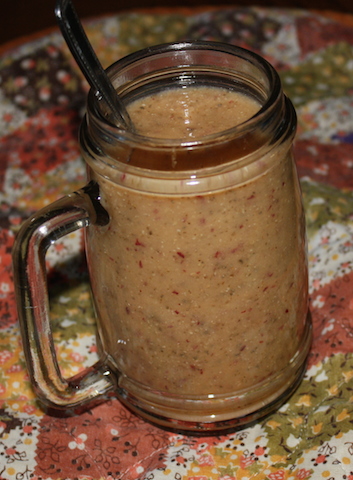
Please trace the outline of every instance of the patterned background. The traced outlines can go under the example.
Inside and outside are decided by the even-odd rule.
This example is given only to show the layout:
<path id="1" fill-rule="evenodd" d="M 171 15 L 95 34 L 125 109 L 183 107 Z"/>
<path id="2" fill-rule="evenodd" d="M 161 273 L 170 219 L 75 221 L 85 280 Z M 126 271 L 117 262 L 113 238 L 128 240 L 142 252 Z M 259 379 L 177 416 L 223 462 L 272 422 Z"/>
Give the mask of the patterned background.
<path id="1" fill-rule="evenodd" d="M 42 206 L 85 184 L 85 169 L 78 150 L 77 133 L 84 109 L 87 87 L 57 31 L 0 51 L 0 357 L 0 480 L 48 479 L 201 480 L 264 479 L 268 480 L 303 479 L 353 480 L 353 194 L 353 18 L 290 10 L 251 8 L 200 10 L 194 14 L 176 10 L 167 14 L 124 14 L 96 19 L 86 24 L 87 32 L 105 67 L 127 53 L 152 44 L 183 39 L 208 39 L 224 41 L 246 47 L 266 57 L 279 71 L 285 89 L 297 109 L 299 124 L 295 150 L 307 217 L 309 244 L 310 290 L 314 329 L 314 341 L 306 374 L 298 390 L 280 410 L 252 427 L 219 437 L 197 437 L 178 435 L 156 428 L 133 415 L 114 398 L 79 416 L 59 418 L 46 414 L 37 402 L 30 385 L 24 361 L 15 308 L 11 256 L 14 238 L 22 221 Z M 64 374 L 72 375 L 96 360 L 93 318 L 80 233 L 74 233 L 51 247 L 47 258 L 51 299 L 51 311 L 56 348 Z"/>

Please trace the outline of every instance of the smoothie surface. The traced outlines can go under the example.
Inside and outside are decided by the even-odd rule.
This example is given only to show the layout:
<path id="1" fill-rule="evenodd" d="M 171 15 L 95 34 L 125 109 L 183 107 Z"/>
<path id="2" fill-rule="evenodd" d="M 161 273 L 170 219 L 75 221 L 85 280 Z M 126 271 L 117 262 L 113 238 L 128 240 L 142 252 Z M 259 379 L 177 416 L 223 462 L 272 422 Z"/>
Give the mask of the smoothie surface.
<path id="1" fill-rule="evenodd" d="M 195 139 L 229 129 L 246 121 L 259 111 L 260 105 L 256 100 L 242 93 L 224 88 L 204 86 L 172 88 L 134 101 L 127 108 L 138 133 L 142 135 L 155 138 L 176 139 Z"/>

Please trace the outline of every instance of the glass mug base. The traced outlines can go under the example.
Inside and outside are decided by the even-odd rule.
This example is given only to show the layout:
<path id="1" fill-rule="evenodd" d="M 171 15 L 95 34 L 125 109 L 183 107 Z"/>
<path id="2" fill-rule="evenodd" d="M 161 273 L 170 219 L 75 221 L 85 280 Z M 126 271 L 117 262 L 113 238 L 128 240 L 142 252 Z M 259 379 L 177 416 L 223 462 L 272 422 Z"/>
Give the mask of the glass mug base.
<path id="1" fill-rule="evenodd" d="M 312 327 L 310 310 L 308 311 L 306 328 L 301 347 L 287 368 L 261 383 L 251 388 L 228 395 L 207 395 L 195 397 L 158 393 L 122 376 L 118 382 L 118 396 L 123 404 L 143 418 L 161 427 L 179 431 L 204 434 L 243 427 L 266 416 L 281 406 L 295 391 L 299 385 L 304 375 L 312 339 Z"/>

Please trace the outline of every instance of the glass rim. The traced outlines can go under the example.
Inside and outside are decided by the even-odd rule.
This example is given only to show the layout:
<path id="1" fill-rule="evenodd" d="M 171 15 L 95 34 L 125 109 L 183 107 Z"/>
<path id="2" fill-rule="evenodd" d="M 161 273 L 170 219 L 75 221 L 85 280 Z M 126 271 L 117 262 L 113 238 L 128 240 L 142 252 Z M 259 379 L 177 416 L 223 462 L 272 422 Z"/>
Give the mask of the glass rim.
<path id="1" fill-rule="evenodd" d="M 175 52 L 198 51 L 210 51 L 222 53 L 247 61 L 264 74 L 268 82 L 268 96 L 257 113 L 245 121 L 228 129 L 219 131 L 208 135 L 187 140 L 150 137 L 139 134 L 133 131 L 128 131 L 117 125 L 113 125 L 102 113 L 96 93 L 91 88 L 88 94 L 87 108 L 90 119 L 96 128 L 120 142 L 122 141 L 133 146 L 137 145 L 141 148 L 165 149 L 205 147 L 220 144 L 243 135 L 255 129 L 261 123 L 265 124 L 267 118 L 275 108 L 282 93 L 281 81 L 277 72 L 269 62 L 256 53 L 238 46 L 221 42 L 197 40 L 167 43 L 156 45 L 139 50 L 121 58 L 109 66 L 106 70 L 110 78 L 118 77 L 124 70 L 137 63 L 152 57 L 171 54 Z M 187 65 L 179 65 L 180 71 Z"/>

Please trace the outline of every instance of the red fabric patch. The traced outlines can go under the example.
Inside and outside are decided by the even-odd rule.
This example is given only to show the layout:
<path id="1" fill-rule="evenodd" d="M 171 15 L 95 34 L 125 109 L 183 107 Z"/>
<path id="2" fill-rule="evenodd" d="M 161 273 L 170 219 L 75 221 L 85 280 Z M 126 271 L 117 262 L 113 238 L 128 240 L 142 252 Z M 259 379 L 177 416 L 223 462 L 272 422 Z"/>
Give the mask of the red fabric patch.
<path id="1" fill-rule="evenodd" d="M 79 153 L 78 138 L 78 131 L 81 120 L 77 112 L 73 110 L 58 107 L 52 110 L 41 110 L 17 130 L 13 132 L 9 135 L 0 139 L 0 188 L 3 186 L 4 176 L 8 166 L 21 168 L 30 174 L 39 175 L 71 159 L 76 158 Z"/>
<path id="2" fill-rule="evenodd" d="M 323 17 L 314 16 L 310 17 L 304 16 L 296 19 L 296 24 L 298 36 L 298 40 L 300 45 L 302 55 L 305 56 L 309 53 L 317 51 L 328 46 L 342 42 L 353 43 L 353 31 L 352 27 L 346 26 L 340 23 L 335 22 Z"/>
<path id="3" fill-rule="evenodd" d="M 36 450 L 38 465 L 35 472 L 38 477 L 45 475 L 53 479 L 72 478 L 79 478 L 80 474 L 87 478 L 120 478 L 125 477 L 132 480 L 142 478 L 142 474 L 159 467 L 163 466 L 165 449 L 170 443 L 170 433 L 159 429 L 145 422 L 131 413 L 114 399 L 78 416 L 60 419 L 45 415 L 41 421 L 41 427 Z"/>
<path id="4" fill-rule="evenodd" d="M 325 358 L 337 353 L 351 353 L 352 349 L 353 335 L 353 321 L 352 317 L 353 305 L 352 297 L 353 283 L 353 272 L 336 279 L 313 293 L 311 297 L 311 311 L 313 319 L 313 346 L 309 361 L 310 365 L 314 365 Z M 320 306 L 314 306 L 316 300 L 320 300 Z"/>
<path id="5" fill-rule="evenodd" d="M 353 168 L 352 145 L 347 143 L 327 145 L 329 144 L 322 144 L 308 140 L 299 140 L 295 142 L 294 151 L 298 171 L 300 177 L 308 176 L 317 182 L 329 184 L 338 188 L 347 188 L 348 185 L 353 185 Z"/>

